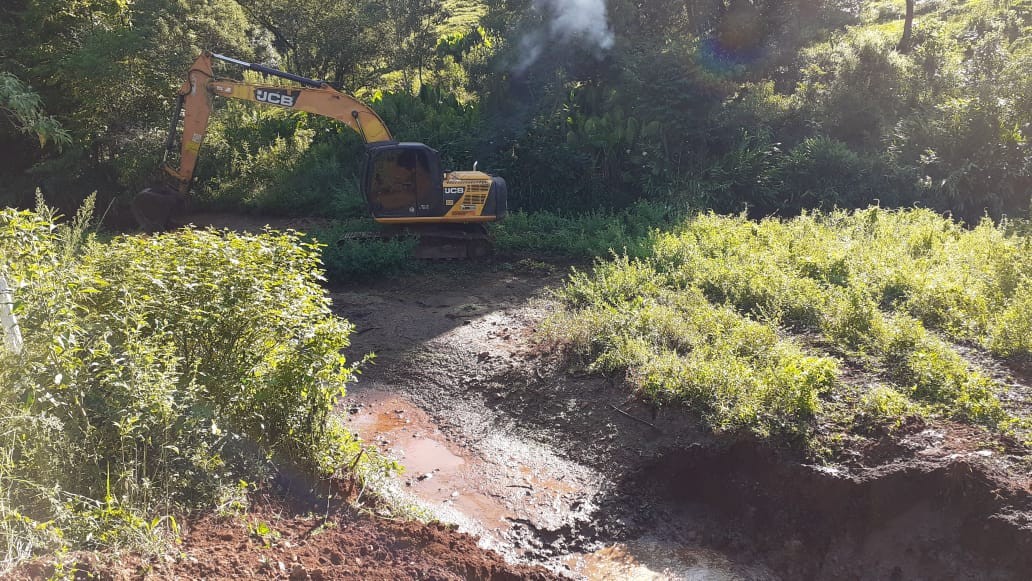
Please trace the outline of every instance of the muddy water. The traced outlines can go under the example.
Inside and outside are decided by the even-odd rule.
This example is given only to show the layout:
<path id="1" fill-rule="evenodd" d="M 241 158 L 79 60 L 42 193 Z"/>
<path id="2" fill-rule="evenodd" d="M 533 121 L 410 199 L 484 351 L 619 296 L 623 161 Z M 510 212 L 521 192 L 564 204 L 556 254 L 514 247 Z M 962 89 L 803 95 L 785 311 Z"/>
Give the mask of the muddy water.
<path id="1" fill-rule="evenodd" d="M 431 507 L 447 506 L 472 517 L 486 529 L 491 530 L 505 524 L 506 519 L 514 518 L 513 513 L 487 490 L 477 475 L 477 463 L 470 453 L 459 445 L 448 441 L 425 412 L 404 398 L 375 390 L 364 390 L 352 393 L 350 428 L 363 439 L 374 444 L 380 451 L 400 462 L 406 470 L 399 477 L 408 492 Z"/>
<path id="2" fill-rule="evenodd" d="M 453 520 L 464 531 L 480 536 L 484 547 L 506 550 L 512 556 L 529 556 L 515 530 L 527 524 L 543 530 L 561 528 L 593 509 L 592 498 L 599 488 L 598 475 L 578 466 L 573 466 L 534 448 L 534 443 L 512 441 L 512 434 L 496 433 L 474 446 L 450 440 L 427 413 L 405 397 L 374 389 L 361 389 L 350 393 L 349 425 L 356 434 L 405 466 L 405 472 L 397 477 L 402 488 L 443 520 Z M 575 578 L 606 580 L 697 580 L 772 579 L 765 572 L 741 567 L 722 554 L 685 543 L 649 537 L 622 543 L 608 543 L 595 550 L 575 550 L 555 555 L 548 565 Z"/>
<path id="3" fill-rule="evenodd" d="M 774 579 L 767 572 L 754 568 L 743 568 L 718 552 L 698 547 L 687 546 L 650 538 L 642 538 L 634 541 L 609 545 L 593 553 L 582 555 L 572 555 L 565 560 L 571 571 L 587 578 L 603 581 L 635 581 L 684 580 L 729 581 L 743 579 Z"/>
<path id="4" fill-rule="evenodd" d="M 581 458 L 572 442 L 597 443 L 609 431 L 610 413 L 600 412 L 598 422 L 571 425 L 570 418 L 601 405 L 575 396 L 546 409 L 520 407 L 537 396 L 494 379 L 527 364 L 524 356 L 534 327 L 550 310 L 549 304 L 531 298 L 563 277 L 518 276 L 505 271 L 487 274 L 458 288 L 452 278 L 400 284 L 369 292 L 341 292 L 333 295 L 336 310 L 358 326 L 352 358 L 376 351 L 377 360 L 349 390 L 347 416 L 350 428 L 364 440 L 407 467 L 391 486 L 390 497 L 424 506 L 435 517 L 479 538 L 481 546 L 499 551 L 509 559 L 540 564 L 577 579 L 764 579 L 721 555 L 703 549 L 663 524 L 648 528 L 650 537 L 613 542 L 612 531 L 621 530 L 629 513 L 613 514 L 599 505 L 609 503 L 622 469 Z M 568 434 L 571 429 L 587 433 Z"/>

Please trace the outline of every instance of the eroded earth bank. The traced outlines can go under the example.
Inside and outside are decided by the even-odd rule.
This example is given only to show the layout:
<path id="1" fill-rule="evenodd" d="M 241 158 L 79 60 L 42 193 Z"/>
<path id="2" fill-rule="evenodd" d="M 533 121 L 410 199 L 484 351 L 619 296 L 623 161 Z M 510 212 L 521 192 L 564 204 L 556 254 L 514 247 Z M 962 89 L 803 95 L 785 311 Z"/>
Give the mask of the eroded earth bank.
<path id="1" fill-rule="evenodd" d="M 807 462 L 801 454 L 778 451 L 758 441 L 715 437 L 694 424 L 683 408 L 659 408 L 641 403 L 617 378 L 572 374 L 536 331 L 552 309 L 547 291 L 562 282 L 568 267 L 526 261 L 402 279 L 332 293 L 336 311 L 357 325 L 352 354 L 377 353 L 349 394 L 348 422 L 363 438 L 408 467 L 391 485 L 397 497 L 415 502 L 517 563 L 542 565 L 557 574 L 595 579 L 936 579 L 940 578 L 1023 579 L 1032 575 L 1029 481 L 1021 449 L 967 426 L 913 422 L 890 434 L 872 435 L 831 465 Z"/>

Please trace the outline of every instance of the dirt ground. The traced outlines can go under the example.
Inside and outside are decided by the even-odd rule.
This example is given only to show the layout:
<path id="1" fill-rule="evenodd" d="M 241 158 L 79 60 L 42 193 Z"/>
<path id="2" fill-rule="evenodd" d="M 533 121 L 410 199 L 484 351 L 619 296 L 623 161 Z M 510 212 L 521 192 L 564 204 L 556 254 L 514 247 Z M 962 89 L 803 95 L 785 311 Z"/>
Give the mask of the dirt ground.
<path id="1" fill-rule="evenodd" d="M 189 524 L 178 553 L 161 557 L 142 558 L 136 555 L 115 555 L 92 553 L 75 555 L 62 570 L 76 579 L 280 579 L 320 581 L 354 579 L 387 580 L 406 579 L 447 580 L 480 579 L 502 581 L 521 579 L 546 580 L 558 578 L 543 569 L 507 563 L 500 555 L 479 549 L 474 538 L 439 524 L 425 525 L 413 522 L 394 522 L 346 510 L 333 512 L 328 518 L 322 513 L 300 512 L 280 502 L 256 503 L 244 518 L 207 516 Z M 52 564 L 31 563 L 17 569 L 9 578 L 46 579 L 56 574 Z"/>
<path id="2" fill-rule="evenodd" d="M 1026 579 L 1032 576 L 1032 523 L 1027 450 L 966 425 L 913 421 L 897 432 L 860 438 L 841 453 L 841 464 L 816 466 L 753 441 L 718 439 L 696 426 L 683 409 L 656 408 L 637 401 L 615 378 L 570 375 L 533 335 L 551 308 L 547 290 L 561 283 L 569 267 L 524 260 L 473 266 L 332 293 L 336 311 L 357 325 L 353 354 L 375 352 L 378 356 L 351 391 L 349 415 L 354 431 L 410 468 L 397 482 L 397 494 L 427 506 L 439 517 L 480 538 L 480 546 L 497 550 L 516 562 L 541 564 L 562 575 L 600 579 L 830 579 Z"/>
<path id="3" fill-rule="evenodd" d="M 750 440 L 718 438 L 694 423 L 686 411 L 641 403 L 615 378 L 571 374 L 535 333 L 553 307 L 547 294 L 564 280 L 570 264 L 511 259 L 434 266 L 427 273 L 333 289 L 334 311 L 357 325 L 349 357 L 374 353 L 340 411 L 362 439 L 406 465 L 406 472 L 379 487 L 384 496 L 421 508 L 449 526 L 392 521 L 343 510 L 328 519 L 268 502 L 243 520 L 205 517 L 190 525 L 179 556 L 167 561 L 83 559 L 101 578 L 480 579 L 542 579 L 555 576 L 600 579 L 1032 579 L 1032 488 L 1026 450 L 967 425 L 912 422 L 893 434 L 871 434 L 848 445 L 838 465 L 812 465 L 799 457 Z M 253 533 L 257 521 L 268 522 L 275 538 Z"/>

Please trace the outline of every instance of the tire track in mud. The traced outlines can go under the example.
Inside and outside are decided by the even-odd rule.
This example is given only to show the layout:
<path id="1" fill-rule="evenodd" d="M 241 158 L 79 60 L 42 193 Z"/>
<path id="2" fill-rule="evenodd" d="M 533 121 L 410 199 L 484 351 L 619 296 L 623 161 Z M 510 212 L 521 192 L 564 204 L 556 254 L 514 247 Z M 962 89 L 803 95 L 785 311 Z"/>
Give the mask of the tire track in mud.
<path id="1" fill-rule="evenodd" d="M 481 546 L 498 550 L 512 560 L 542 564 L 557 572 L 596 579 L 864 579 L 959 578 L 1022 579 L 1032 575 L 1032 529 L 1028 478 L 1003 467 L 974 430 L 952 424 L 911 426 L 881 448 L 891 452 L 850 467 L 815 467 L 753 441 L 716 439 L 682 410 L 648 406 L 606 378 L 572 376 L 562 370 L 554 357 L 538 352 L 531 338 L 550 308 L 547 290 L 562 283 L 563 272 L 521 271 L 518 265 L 495 264 L 403 279 L 332 293 L 336 312 L 356 324 L 352 357 L 375 351 L 375 363 L 366 367 L 349 394 L 349 423 L 361 436 L 411 468 L 394 483 L 401 494 L 419 500 L 441 518 L 481 537 Z"/>

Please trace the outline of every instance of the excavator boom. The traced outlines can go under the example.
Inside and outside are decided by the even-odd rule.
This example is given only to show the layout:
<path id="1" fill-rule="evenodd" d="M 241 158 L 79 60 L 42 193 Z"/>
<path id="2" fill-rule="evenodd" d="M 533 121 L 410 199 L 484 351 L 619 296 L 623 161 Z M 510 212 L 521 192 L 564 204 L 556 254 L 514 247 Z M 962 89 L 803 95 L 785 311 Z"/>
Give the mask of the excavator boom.
<path id="1" fill-rule="evenodd" d="M 180 90 L 176 109 L 173 114 L 167 142 L 163 170 L 177 181 L 176 188 L 184 197 L 190 188 L 202 144 L 206 135 L 212 109 L 212 95 L 303 111 L 335 119 L 357 132 L 366 143 L 389 142 L 393 138 L 381 118 L 367 105 L 348 95 L 335 90 L 326 83 L 216 54 L 205 52 L 194 61 Z M 213 58 L 233 63 L 255 71 L 301 83 L 304 87 L 288 87 L 249 83 L 215 77 L 212 68 Z M 178 120 L 183 115 L 183 126 L 179 155 L 179 167 L 174 167 L 169 160 L 170 154 L 174 154 Z"/>

